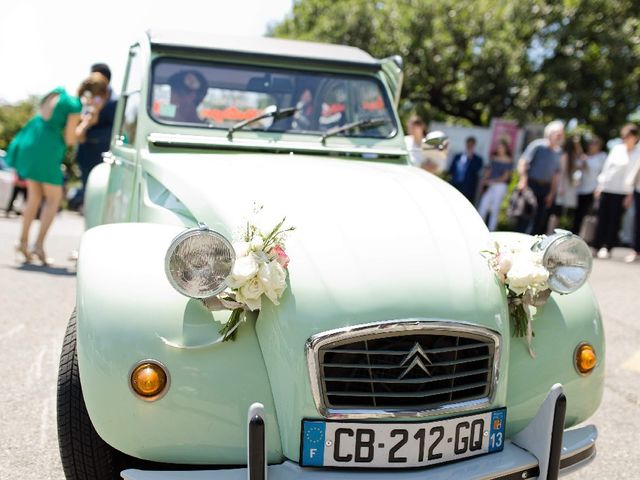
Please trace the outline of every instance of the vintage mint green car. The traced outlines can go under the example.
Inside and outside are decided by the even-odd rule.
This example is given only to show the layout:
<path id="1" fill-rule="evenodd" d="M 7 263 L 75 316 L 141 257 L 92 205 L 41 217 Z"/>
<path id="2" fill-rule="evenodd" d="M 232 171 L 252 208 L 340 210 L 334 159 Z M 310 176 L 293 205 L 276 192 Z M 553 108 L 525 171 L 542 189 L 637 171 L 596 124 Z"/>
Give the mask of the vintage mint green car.
<path id="1" fill-rule="evenodd" d="M 597 409 L 603 392 L 604 342 L 601 318 L 591 289 L 584 283 L 589 271 L 571 264 L 573 256 L 557 256 L 575 281 L 563 294 L 555 292 L 535 316 L 534 359 L 522 338 L 513 338 L 506 291 L 480 252 L 496 238 L 505 240 L 517 234 L 490 234 L 470 202 L 438 177 L 409 164 L 397 109 L 402 77 L 399 58 L 379 60 L 356 48 L 272 39 L 250 40 L 152 32 L 131 48 L 111 149 L 91 175 L 86 196 L 86 227 L 78 263 L 77 308 L 70 320 L 62 354 L 58 391 L 58 428 L 62 461 L 67 479 L 362 479 L 551 479 L 588 463 L 595 456 L 596 427 L 582 424 Z M 259 313 L 249 314 L 233 341 L 221 342 L 220 325 L 230 316 L 227 310 L 212 311 L 197 292 L 178 293 L 166 272 L 167 251 L 186 235 L 214 235 L 231 241 L 256 203 L 284 215 L 296 229 L 287 240 L 288 284 L 279 305 L 263 300 Z M 217 247 L 184 255 L 194 275 L 229 253 L 226 240 Z M 428 148 L 440 148 L 443 139 L 437 134 L 428 139 Z"/>

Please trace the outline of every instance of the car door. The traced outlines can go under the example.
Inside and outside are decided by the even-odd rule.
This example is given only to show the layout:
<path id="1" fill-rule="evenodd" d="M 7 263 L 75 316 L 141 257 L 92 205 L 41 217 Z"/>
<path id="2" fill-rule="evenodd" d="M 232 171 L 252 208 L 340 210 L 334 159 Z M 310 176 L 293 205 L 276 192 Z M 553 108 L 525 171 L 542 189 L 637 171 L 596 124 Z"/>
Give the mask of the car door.
<path id="1" fill-rule="evenodd" d="M 130 50 L 123 91 L 117 113 L 117 120 L 115 125 L 116 133 L 110 152 L 104 153 L 104 161 L 110 165 L 110 173 L 105 202 L 104 221 L 108 223 L 129 221 L 134 214 L 133 201 L 135 197 L 134 191 L 139 159 L 136 135 L 137 131 L 138 115 L 141 99 L 141 68 L 140 47 L 136 44 Z"/>

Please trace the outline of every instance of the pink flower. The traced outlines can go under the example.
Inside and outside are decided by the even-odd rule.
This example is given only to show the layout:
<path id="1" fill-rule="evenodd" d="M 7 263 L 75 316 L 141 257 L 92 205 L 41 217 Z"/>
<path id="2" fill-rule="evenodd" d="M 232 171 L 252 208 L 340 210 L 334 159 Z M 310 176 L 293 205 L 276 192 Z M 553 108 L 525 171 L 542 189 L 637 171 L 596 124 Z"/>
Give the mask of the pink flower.
<path id="1" fill-rule="evenodd" d="M 277 245 L 272 248 L 271 253 L 275 254 L 275 258 L 282 268 L 286 269 L 290 261 L 290 259 L 282 248 L 278 245 Z"/>

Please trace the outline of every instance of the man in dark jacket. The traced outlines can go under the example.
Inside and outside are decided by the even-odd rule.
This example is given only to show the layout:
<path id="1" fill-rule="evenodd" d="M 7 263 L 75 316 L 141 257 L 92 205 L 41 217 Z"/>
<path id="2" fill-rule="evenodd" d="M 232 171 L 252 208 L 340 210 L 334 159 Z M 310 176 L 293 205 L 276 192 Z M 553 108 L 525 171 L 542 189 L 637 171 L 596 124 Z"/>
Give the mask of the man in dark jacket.
<path id="1" fill-rule="evenodd" d="M 480 178 L 480 173 L 483 167 L 483 159 L 475 153 L 476 139 L 472 136 L 466 139 L 466 150 L 455 155 L 449 169 L 450 183 L 457 189 L 473 204 L 475 203 L 476 193 Z"/>
<path id="2" fill-rule="evenodd" d="M 81 171 L 82 189 L 70 203 L 72 208 L 79 208 L 83 202 L 84 192 L 89 174 L 93 168 L 102 162 L 102 153 L 109 151 L 117 102 L 117 98 L 109 86 L 107 102 L 100 111 L 97 123 L 87 130 L 86 135 L 86 140 L 78 146 L 76 159 Z M 111 72 L 108 66 L 103 63 L 98 63 L 91 66 L 91 73 L 97 72 L 101 74 L 110 82 L 111 76 Z"/>

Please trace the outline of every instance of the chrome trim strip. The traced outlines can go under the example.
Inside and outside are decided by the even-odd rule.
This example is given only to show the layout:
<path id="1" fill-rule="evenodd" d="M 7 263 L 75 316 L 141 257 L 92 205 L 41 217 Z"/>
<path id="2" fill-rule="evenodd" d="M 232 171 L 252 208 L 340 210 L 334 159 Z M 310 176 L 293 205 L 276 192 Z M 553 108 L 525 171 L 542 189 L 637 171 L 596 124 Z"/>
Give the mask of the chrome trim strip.
<path id="1" fill-rule="evenodd" d="M 377 155 L 391 157 L 407 157 L 407 152 L 400 148 L 376 147 L 349 145 L 329 145 L 325 147 L 319 143 L 315 144 L 311 141 L 304 142 L 282 141 L 236 138 L 230 141 L 225 137 L 158 133 L 152 133 L 147 136 L 147 140 L 153 145 L 169 147 L 194 147 L 232 149 L 265 149 L 289 152 L 318 153 L 322 154 L 339 153 L 366 156 Z"/>
<path id="2" fill-rule="evenodd" d="M 314 335 L 307 340 L 305 350 L 313 398 L 318 412 L 324 417 L 330 419 L 360 419 L 409 417 L 418 418 L 469 411 L 489 407 L 493 402 L 497 388 L 501 351 L 501 334 L 488 329 L 467 323 L 441 319 L 411 318 L 357 325 L 328 331 Z M 479 399 L 442 405 L 434 409 L 418 410 L 388 409 L 335 409 L 325 406 L 322 394 L 319 365 L 319 349 L 326 344 L 389 332 L 414 332 L 423 331 L 427 333 L 436 333 L 440 331 L 449 335 L 456 332 L 484 337 L 494 342 L 494 357 L 492 377 L 489 383 L 489 392 L 487 396 Z"/>
<path id="3" fill-rule="evenodd" d="M 593 444 L 588 447 L 577 452 L 571 455 L 561 459 L 560 466 L 560 472 L 564 474 L 578 470 L 585 466 L 595 459 L 597 452 L 596 444 Z"/>

